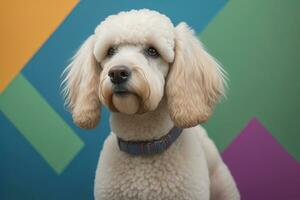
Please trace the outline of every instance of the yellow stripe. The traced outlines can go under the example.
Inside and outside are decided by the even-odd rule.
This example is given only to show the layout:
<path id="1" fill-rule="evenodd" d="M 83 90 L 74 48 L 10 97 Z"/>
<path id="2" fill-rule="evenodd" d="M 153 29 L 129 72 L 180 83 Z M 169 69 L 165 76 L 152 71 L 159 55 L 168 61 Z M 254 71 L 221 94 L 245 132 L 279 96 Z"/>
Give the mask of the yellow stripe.
<path id="1" fill-rule="evenodd" d="M 0 33 L 1 31 L 0 44 L 0 94 L 4 90 L 9 83 L 20 71 L 23 67 L 59 25 L 69 13 L 74 8 L 78 2 L 78 0 L 63 0 L 65 1 L 53 0 L 42 1 L 36 0 L 0 0 Z"/>

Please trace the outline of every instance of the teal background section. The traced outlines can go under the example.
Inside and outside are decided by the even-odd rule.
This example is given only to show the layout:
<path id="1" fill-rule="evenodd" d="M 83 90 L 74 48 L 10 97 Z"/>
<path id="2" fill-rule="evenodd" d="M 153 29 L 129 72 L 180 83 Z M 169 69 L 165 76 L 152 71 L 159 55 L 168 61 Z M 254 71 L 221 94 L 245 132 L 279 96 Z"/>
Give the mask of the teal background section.
<path id="1" fill-rule="evenodd" d="M 300 61 L 299 51 L 300 47 L 300 15 L 299 11 L 300 5 L 300 1 L 282 1 L 278 0 L 266 1 L 255 0 L 247 1 L 231 0 L 218 14 L 209 24 L 199 36 L 207 46 L 213 55 L 220 60 L 229 75 L 229 89 L 227 93 L 227 99 L 220 104 L 216 110 L 207 127 L 210 135 L 218 145 L 222 151 L 249 121 L 254 116 L 260 120 L 261 122 L 295 159 L 300 161 L 300 132 L 299 128 L 300 98 L 300 84 L 299 79 L 300 69 L 299 65 Z"/>

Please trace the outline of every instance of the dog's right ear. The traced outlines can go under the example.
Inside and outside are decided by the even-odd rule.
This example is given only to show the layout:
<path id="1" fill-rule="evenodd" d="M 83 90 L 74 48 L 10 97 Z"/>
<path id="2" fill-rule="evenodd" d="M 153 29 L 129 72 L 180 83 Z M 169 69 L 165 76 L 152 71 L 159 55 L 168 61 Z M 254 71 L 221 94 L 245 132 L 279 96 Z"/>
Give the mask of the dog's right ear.
<path id="1" fill-rule="evenodd" d="M 195 126 L 207 120 L 211 114 L 214 106 L 222 95 L 224 95 L 225 76 L 221 67 L 215 60 L 204 48 L 191 29 L 184 23 L 180 23 L 175 29 L 175 40 L 176 44 L 175 49 L 175 58 L 168 75 L 166 86 L 166 96 L 167 96 L 169 112 L 172 119 L 177 127 L 182 127 L 186 128 Z"/>
<path id="2" fill-rule="evenodd" d="M 63 90 L 67 106 L 71 112 L 74 121 L 79 127 L 84 128 L 94 128 L 98 123 L 100 118 L 101 104 L 98 94 L 99 82 L 99 78 L 101 71 L 101 69 L 96 60 L 93 52 L 94 48 L 95 40 L 95 36 L 93 35 L 86 40 L 72 59 L 71 63 L 69 64 L 64 72 L 66 74 L 65 78 L 63 82 L 64 88 Z"/>

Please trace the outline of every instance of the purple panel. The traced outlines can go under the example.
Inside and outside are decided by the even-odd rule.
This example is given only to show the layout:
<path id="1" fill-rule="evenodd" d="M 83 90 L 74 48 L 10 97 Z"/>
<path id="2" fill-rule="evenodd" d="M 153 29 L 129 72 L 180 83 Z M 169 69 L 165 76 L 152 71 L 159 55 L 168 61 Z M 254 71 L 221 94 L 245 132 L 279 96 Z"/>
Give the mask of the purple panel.
<path id="1" fill-rule="evenodd" d="M 300 164 L 292 157 L 288 153 L 262 125 L 256 118 L 253 118 L 232 143 L 222 154 L 223 159 L 230 169 L 236 181 L 241 194 L 242 200 L 300 200 Z"/>

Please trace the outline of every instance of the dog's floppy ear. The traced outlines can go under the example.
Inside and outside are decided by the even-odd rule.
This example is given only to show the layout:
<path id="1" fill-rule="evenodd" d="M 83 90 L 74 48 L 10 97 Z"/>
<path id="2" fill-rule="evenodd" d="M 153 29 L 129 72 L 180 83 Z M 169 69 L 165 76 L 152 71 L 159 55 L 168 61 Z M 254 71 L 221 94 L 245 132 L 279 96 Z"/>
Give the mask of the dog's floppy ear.
<path id="1" fill-rule="evenodd" d="M 194 36 L 194 32 L 184 23 L 180 23 L 175 29 L 175 59 L 171 67 L 167 78 L 166 89 L 166 93 L 170 115 L 175 124 L 179 127 L 191 127 L 206 121 L 211 114 L 214 105 L 218 100 L 220 96 L 224 94 L 224 76 L 221 68 L 215 60 L 206 52 L 198 39 Z"/>
<path id="2" fill-rule="evenodd" d="M 66 99 L 66 103 L 71 111 L 74 122 L 81 128 L 93 128 L 97 125 L 100 118 L 100 111 L 101 105 L 100 100 L 98 95 L 99 79 L 100 74 L 101 70 L 97 63 L 93 53 L 95 40 L 95 36 L 93 35 L 86 40 L 72 59 L 72 62 L 68 66 L 64 72 L 66 76 L 63 82 L 64 86 L 64 94 Z"/>

